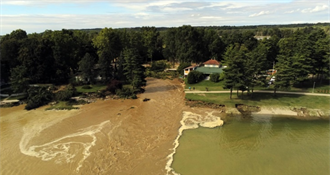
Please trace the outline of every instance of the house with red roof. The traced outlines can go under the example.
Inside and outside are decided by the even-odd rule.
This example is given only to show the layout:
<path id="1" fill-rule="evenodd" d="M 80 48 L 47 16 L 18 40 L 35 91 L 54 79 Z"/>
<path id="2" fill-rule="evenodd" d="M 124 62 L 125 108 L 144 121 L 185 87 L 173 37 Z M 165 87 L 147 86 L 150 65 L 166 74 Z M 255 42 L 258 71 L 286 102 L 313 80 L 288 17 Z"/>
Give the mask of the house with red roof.
<path id="1" fill-rule="evenodd" d="M 206 79 L 209 79 L 209 75 L 213 73 L 221 73 L 223 72 L 222 68 L 221 63 L 216 60 L 212 59 L 209 60 L 203 63 L 199 66 L 190 66 L 184 69 L 184 74 L 185 78 L 190 72 L 195 70 L 201 72 L 205 75 Z"/>
<path id="2" fill-rule="evenodd" d="M 203 63 L 204 65 L 204 67 L 215 67 L 219 68 L 221 65 L 217 60 L 211 59 Z"/>

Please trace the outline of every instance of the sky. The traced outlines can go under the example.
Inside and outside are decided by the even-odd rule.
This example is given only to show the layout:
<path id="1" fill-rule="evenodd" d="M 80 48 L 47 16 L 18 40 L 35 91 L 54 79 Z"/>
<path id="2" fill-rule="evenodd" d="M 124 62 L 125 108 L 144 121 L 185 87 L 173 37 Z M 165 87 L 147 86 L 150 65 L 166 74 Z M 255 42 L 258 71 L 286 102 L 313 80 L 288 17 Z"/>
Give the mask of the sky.
<path id="1" fill-rule="evenodd" d="M 17 29 L 22 29 L 29 33 L 39 33 L 48 30 L 75 29 L 102 28 L 106 27 L 111 28 L 136 27 L 148 26 L 163 27 L 176 27 L 184 25 L 201 26 L 237 26 L 250 25 L 273 24 L 315 23 L 322 22 L 329 22 L 329 12 L 330 0 L 197 0 L 97 0 L 0 0 L 1 9 L 0 26 L 0 35 L 8 34 Z"/>

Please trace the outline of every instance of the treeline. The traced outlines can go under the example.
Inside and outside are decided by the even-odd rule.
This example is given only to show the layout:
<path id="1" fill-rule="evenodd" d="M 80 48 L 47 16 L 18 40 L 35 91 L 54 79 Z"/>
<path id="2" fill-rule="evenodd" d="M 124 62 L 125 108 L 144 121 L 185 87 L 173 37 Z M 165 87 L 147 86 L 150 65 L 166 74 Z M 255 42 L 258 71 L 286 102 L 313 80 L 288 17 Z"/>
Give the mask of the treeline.
<path id="1" fill-rule="evenodd" d="M 289 89 L 294 86 L 304 86 L 309 80 L 309 76 L 312 76 L 314 81 L 322 82 L 323 79 L 329 77 L 329 69 L 330 65 L 329 50 L 330 43 L 329 36 L 322 29 L 309 27 L 297 30 L 287 35 L 283 35 L 283 31 L 277 30 L 273 31 L 275 32 L 270 39 L 266 39 L 256 42 L 249 39 L 247 43 L 237 42 L 228 46 L 224 55 L 225 62 L 228 64 L 228 68 L 224 69 L 225 87 L 231 90 L 235 89 L 245 91 L 243 90 L 253 91 L 254 86 L 259 86 L 267 83 L 265 77 L 263 77 L 266 69 L 271 68 L 272 63 L 277 71 L 274 86 L 274 92 L 275 94 L 277 89 Z"/>
<path id="2" fill-rule="evenodd" d="M 322 28 L 307 27 L 295 30 L 274 28 L 268 29 L 269 39 L 257 40 L 255 36 L 257 31 L 249 30 L 220 30 L 216 28 L 209 28 L 185 26 L 171 28 L 161 31 L 154 27 L 144 27 L 134 30 L 105 28 L 98 32 L 88 32 L 76 30 L 46 31 L 40 34 L 34 33 L 29 35 L 23 30 L 19 29 L 2 37 L 0 45 L 1 63 L 1 79 L 12 84 L 15 91 L 22 91 L 27 84 L 36 83 L 43 83 L 64 84 L 72 82 L 78 74 L 92 83 L 95 74 L 94 70 L 97 66 L 99 76 L 105 84 L 114 79 L 127 82 L 137 89 L 145 85 L 143 63 L 148 63 L 158 60 L 167 60 L 171 62 L 189 63 L 193 62 L 200 63 L 212 58 L 224 62 L 228 65 L 227 74 L 228 87 L 251 87 L 252 85 L 242 83 L 246 82 L 255 83 L 256 74 L 273 67 L 274 62 L 278 70 L 279 80 L 283 78 L 279 75 L 289 75 L 290 84 L 298 82 L 303 82 L 308 74 L 312 74 L 321 79 L 323 74 L 329 70 L 329 37 Z M 279 88 L 285 84 L 277 84 Z M 233 69 L 232 74 L 228 71 Z"/>

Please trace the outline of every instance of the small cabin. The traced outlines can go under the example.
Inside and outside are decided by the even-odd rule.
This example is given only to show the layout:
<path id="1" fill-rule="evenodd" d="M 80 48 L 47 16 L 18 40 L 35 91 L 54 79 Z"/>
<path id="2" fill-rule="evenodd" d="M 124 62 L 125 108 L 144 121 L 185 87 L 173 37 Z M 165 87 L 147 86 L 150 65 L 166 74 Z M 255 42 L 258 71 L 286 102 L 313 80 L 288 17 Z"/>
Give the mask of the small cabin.
<path id="1" fill-rule="evenodd" d="M 188 76 L 188 75 L 191 71 L 196 70 L 198 66 L 190 66 L 186 68 L 184 68 L 184 77 Z"/>

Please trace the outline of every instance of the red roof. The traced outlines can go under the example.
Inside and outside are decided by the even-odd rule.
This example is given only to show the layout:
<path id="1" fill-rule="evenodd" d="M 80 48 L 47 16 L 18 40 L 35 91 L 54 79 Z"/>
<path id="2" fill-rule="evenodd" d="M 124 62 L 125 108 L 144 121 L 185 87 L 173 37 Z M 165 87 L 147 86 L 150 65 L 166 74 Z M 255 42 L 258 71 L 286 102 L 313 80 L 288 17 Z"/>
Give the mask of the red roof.
<path id="1" fill-rule="evenodd" d="M 211 60 L 213 59 L 209 60 L 203 63 L 205 66 L 205 64 L 214 65 L 220 65 L 220 63 L 216 60 Z"/>

